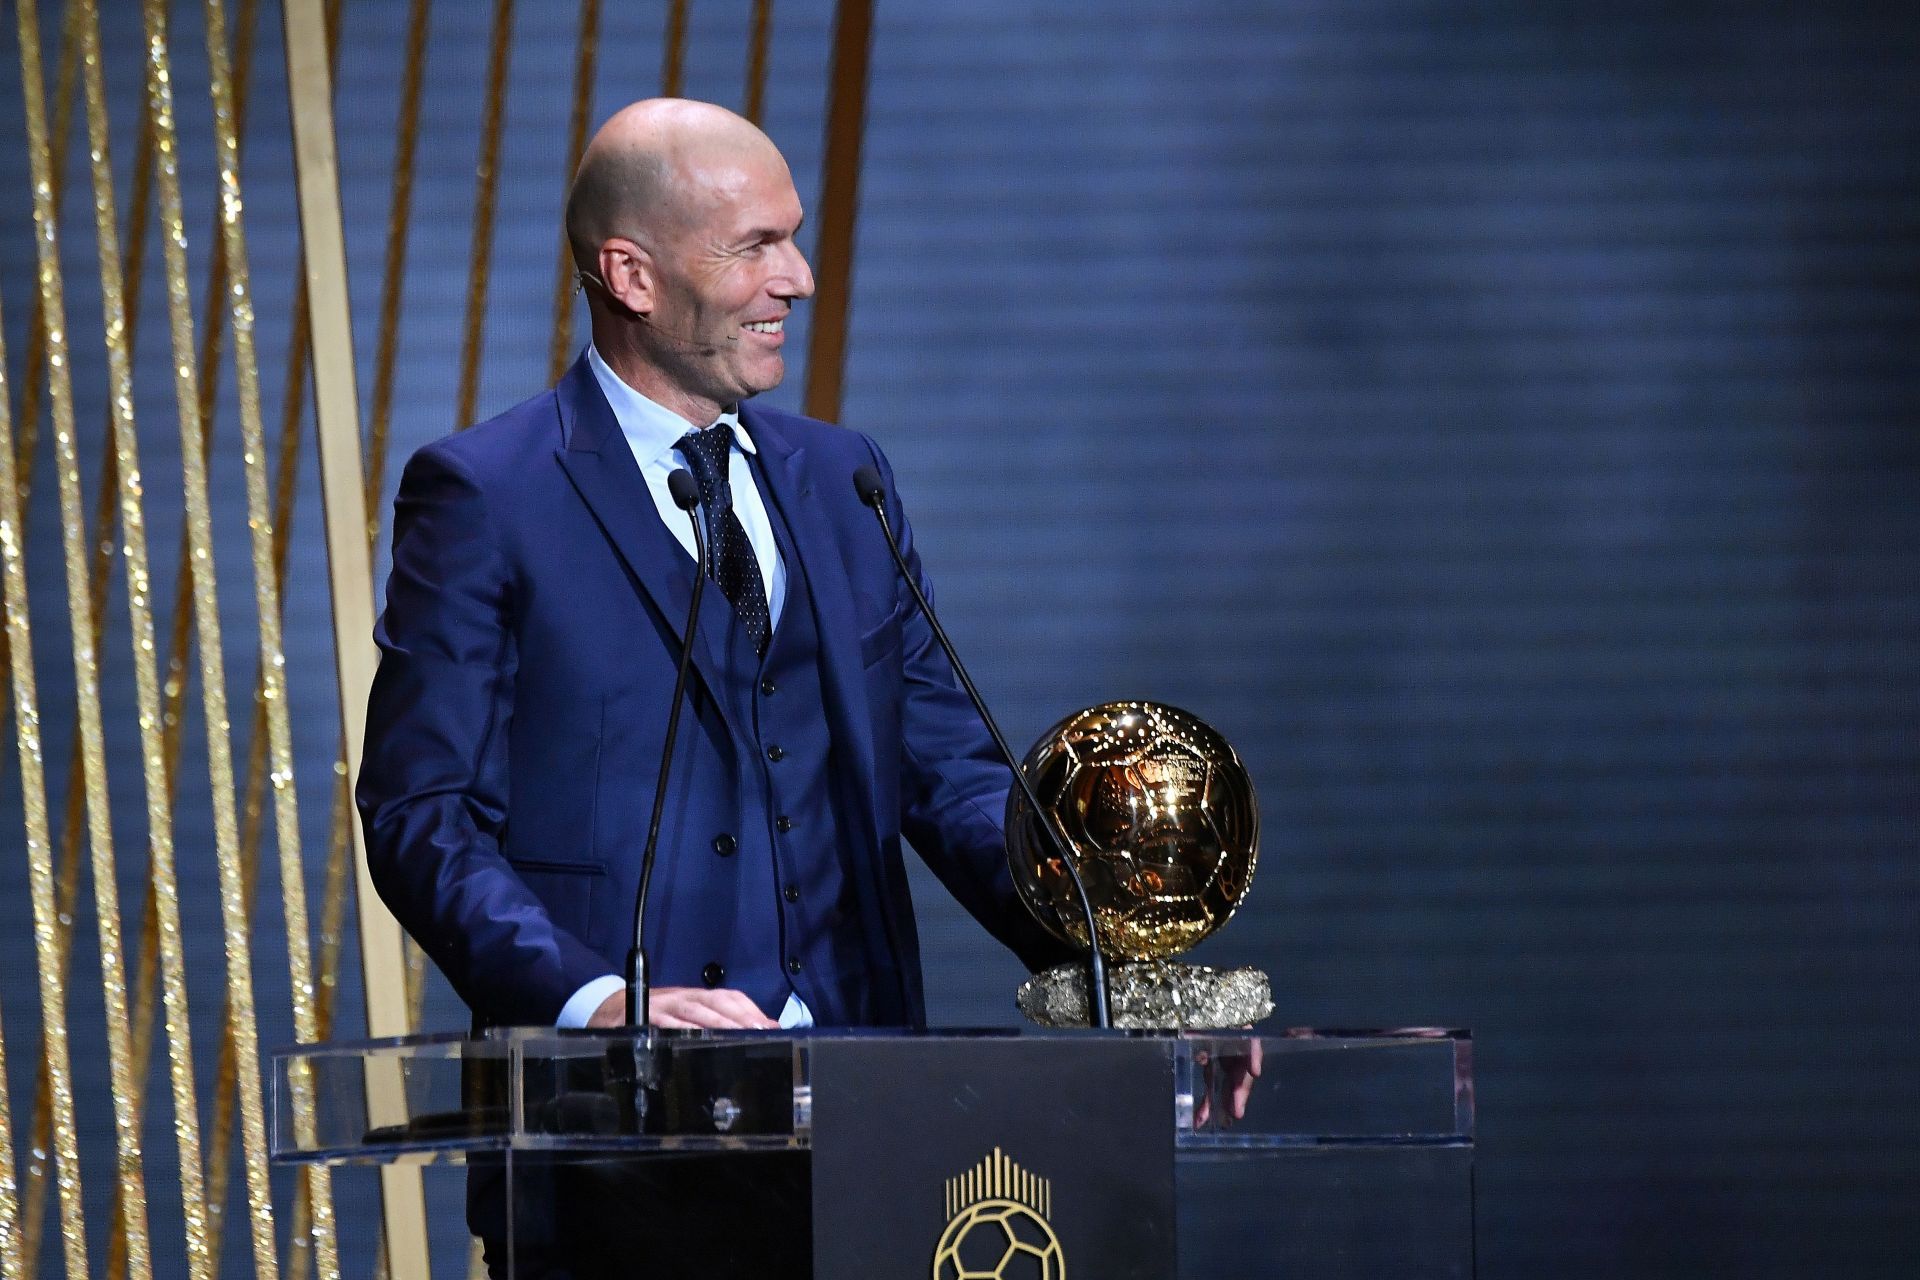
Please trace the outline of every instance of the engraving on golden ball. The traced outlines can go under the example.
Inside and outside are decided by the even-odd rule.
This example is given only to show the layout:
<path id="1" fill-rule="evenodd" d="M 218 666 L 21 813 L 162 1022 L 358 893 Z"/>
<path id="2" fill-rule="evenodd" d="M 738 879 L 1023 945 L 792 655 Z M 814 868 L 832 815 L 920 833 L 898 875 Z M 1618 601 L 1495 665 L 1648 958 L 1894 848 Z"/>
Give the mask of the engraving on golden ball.
<path id="1" fill-rule="evenodd" d="M 1232 746 L 1203 720 L 1167 704 L 1130 700 L 1103 704 L 1072 714 L 1043 735 L 1026 756 L 1024 766 L 1042 805 L 1055 822 L 1093 905 L 1101 952 L 1115 961 L 1162 960 L 1186 951 L 1224 925 L 1245 897 L 1257 862 L 1259 819 L 1252 782 Z M 1020 790 L 1013 790 L 1007 812 L 1009 857 L 1016 886 L 1029 909 L 1056 936 L 1084 948 L 1086 927 L 1065 869 L 1054 856 Z"/>

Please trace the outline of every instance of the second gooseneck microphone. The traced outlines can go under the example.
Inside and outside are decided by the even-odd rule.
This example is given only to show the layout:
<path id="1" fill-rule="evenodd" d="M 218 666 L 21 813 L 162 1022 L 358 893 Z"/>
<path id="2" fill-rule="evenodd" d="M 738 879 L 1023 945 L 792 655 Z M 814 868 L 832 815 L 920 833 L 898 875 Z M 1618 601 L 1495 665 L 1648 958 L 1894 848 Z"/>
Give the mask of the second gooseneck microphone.
<path id="1" fill-rule="evenodd" d="M 1011 750 L 905 560 L 885 510 L 886 490 L 877 468 L 865 464 L 854 471 L 853 482 L 860 501 L 874 511 L 890 551 L 904 581 L 1004 760 L 1053 850 L 1069 876 L 1085 918 L 1088 931 L 1089 1002 L 1092 1025 L 1099 1028 L 1111 1027 L 1110 1005 L 1104 960 L 1098 946 L 1094 913 L 1075 864 L 1060 839 L 1016 757 Z"/>
<path id="2" fill-rule="evenodd" d="M 675 505 L 689 514 L 696 548 L 696 571 L 664 740 L 656 788 L 644 848 L 639 886 L 634 907 L 632 942 L 626 965 L 626 1021 L 631 1028 L 650 1029 L 650 978 L 644 944 L 644 915 L 657 849 L 679 720 L 685 693 L 704 585 L 707 577 L 707 563 L 703 530 L 697 510 L 700 498 L 699 488 L 689 470 L 676 468 L 668 477 L 668 487 Z"/>

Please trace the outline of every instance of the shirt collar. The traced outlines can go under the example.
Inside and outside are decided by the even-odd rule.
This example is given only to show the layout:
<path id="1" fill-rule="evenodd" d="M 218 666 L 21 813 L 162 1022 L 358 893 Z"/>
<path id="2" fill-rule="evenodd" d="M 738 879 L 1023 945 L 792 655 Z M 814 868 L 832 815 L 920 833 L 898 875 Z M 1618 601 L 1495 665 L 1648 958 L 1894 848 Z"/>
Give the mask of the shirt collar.
<path id="1" fill-rule="evenodd" d="M 681 438 L 694 429 L 686 419 L 647 397 L 623 381 L 604 360 L 593 345 L 589 343 L 587 355 L 589 366 L 635 456 L 642 464 L 667 458 Z M 725 424 L 730 428 L 736 447 L 748 454 L 755 454 L 757 449 L 739 416 L 737 406 L 729 406 L 711 425 Z"/>

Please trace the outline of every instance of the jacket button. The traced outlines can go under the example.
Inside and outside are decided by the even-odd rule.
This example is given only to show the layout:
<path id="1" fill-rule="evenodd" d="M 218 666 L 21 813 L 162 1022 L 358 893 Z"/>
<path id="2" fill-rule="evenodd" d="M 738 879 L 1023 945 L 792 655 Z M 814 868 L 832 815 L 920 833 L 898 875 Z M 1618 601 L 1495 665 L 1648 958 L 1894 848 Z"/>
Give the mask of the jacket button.
<path id="1" fill-rule="evenodd" d="M 717 962 L 710 962 L 704 966 L 701 976 L 706 986 L 710 988 L 718 987 L 725 978 L 725 968 Z"/>
<path id="2" fill-rule="evenodd" d="M 715 837 L 712 843 L 712 847 L 716 854 L 725 857 L 733 855 L 737 849 L 737 842 L 731 834 L 721 833 Z"/>
<path id="3" fill-rule="evenodd" d="M 782 833 L 786 833 L 791 831 L 795 825 L 792 819 L 784 815 L 780 815 L 776 820 L 775 825 L 777 830 Z"/>
<path id="4" fill-rule="evenodd" d="M 769 760 L 777 762 L 783 759 L 786 753 L 779 745 L 775 744 L 768 747 L 766 753 Z"/>
<path id="5" fill-rule="evenodd" d="M 774 681 L 769 678 L 764 678 L 760 684 L 760 690 L 763 696 L 772 696 L 776 691 L 777 687 Z"/>
<path id="6" fill-rule="evenodd" d="M 786 901 L 790 903 L 797 903 L 800 899 L 801 895 L 800 890 L 795 886 L 789 885 L 784 888 L 783 895 Z"/>
<path id="7" fill-rule="evenodd" d="M 790 957 L 787 962 L 788 971 L 792 974 L 799 974 L 802 970 L 802 962 L 796 957 Z"/>

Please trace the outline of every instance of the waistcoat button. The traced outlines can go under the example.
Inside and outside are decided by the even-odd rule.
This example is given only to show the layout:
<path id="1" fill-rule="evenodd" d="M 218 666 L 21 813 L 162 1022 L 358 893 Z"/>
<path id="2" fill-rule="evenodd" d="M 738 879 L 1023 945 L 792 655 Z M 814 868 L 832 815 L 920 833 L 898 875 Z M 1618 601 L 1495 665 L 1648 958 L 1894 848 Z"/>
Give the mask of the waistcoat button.
<path id="1" fill-rule="evenodd" d="M 771 678 L 763 678 L 760 684 L 760 690 L 763 696 L 772 696 L 776 691 L 777 686 Z"/>
<path id="2" fill-rule="evenodd" d="M 777 743 L 768 747 L 766 753 L 769 760 L 777 762 L 783 759 L 786 753 Z"/>
<path id="3" fill-rule="evenodd" d="M 791 974 L 799 974 L 802 970 L 802 962 L 796 957 L 789 957 L 787 964 L 788 969 Z"/>
<path id="4" fill-rule="evenodd" d="M 712 840 L 712 846 L 717 855 L 724 857 L 733 855 L 737 848 L 737 842 L 731 834 L 721 833 Z"/>
<path id="5" fill-rule="evenodd" d="M 782 891 L 786 901 L 790 903 L 797 903 L 800 899 L 801 895 L 800 890 L 795 886 L 789 885 Z"/>
<path id="6" fill-rule="evenodd" d="M 710 962 L 704 966 L 701 977 L 708 988 L 718 987 L 725 978 L 725 968 L 717 962 Z"/>
<path id="7" fill-rule="evenodd" d="M 795 824 L 791 818 L 785 815 L 781 815 L 776 820 L 775 824 L 778 831 L 782 833 L 790 832 L 793 828 Z"/>

